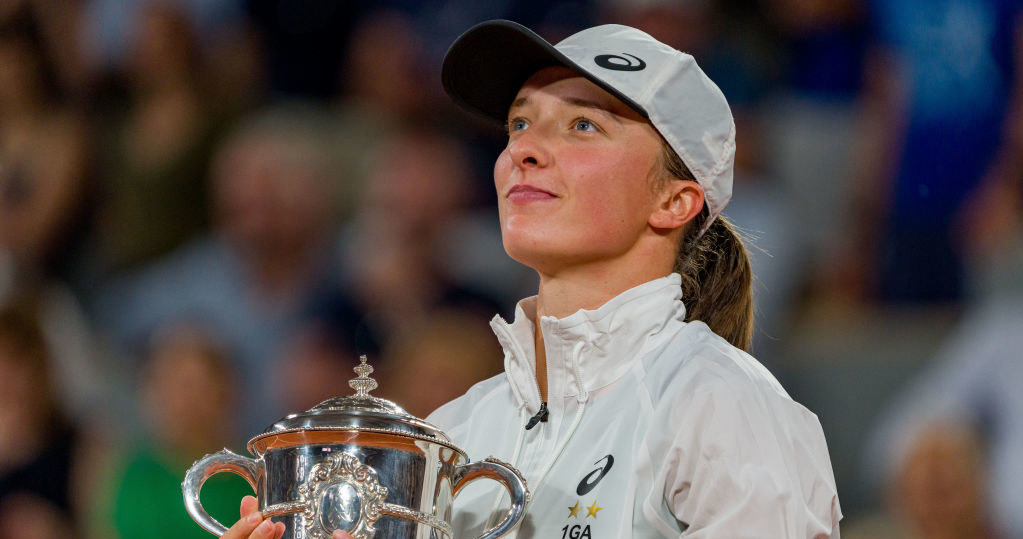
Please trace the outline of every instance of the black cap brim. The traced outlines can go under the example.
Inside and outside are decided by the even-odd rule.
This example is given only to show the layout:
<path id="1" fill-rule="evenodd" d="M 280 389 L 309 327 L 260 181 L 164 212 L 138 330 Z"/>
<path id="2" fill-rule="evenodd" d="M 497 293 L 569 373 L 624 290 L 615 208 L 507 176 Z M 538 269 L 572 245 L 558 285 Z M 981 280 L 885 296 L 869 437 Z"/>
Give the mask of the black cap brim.
<path id="1" fill-rule="evenodd" d="M 505 123 L 508 110 L 523 83 L 536 72 L 547 67 L 560 66 L 571 68 L 620 99 L 645 117 L 647 113 L 632 100 L 587 71 L 560 52 L 552 45 L 534 32 L 516 22 L 505 20 L 492 20 L 475 25 L 464 33 L 451 45 L 444 58 L 441 77 L 444 89 L 455 102 L 470 110 L 481 114 L 501 124 Z"/>

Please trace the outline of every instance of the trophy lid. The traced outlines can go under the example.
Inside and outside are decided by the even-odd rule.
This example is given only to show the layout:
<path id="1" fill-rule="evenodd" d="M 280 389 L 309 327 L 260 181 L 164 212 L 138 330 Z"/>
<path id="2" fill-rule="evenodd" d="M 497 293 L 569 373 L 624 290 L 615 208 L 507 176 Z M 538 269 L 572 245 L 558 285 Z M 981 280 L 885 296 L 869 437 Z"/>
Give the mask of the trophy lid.
<path id="1" fill-rule="evenodd" d="M 368 393 L 379 386 L 369 375 L 375 369 L 367 363 L 367 357 L 362 355 L 360 364 L 354 368 L 359 377 L 349 380 L 349 385 L 357 392 L 353 395 L 333 397 L 322 402 L 306 411 L 288 415 L 267 428 L 264 432 L 250 440 L 248 445 L 251 452 L 256 441 L 278 434 L 308 431 L 322 431 L 369 432 L 402 436 L 436 442 L 453 447 L 449 438 L 438 428 L 410 414 L 392 401 L 372 396 Z"/>

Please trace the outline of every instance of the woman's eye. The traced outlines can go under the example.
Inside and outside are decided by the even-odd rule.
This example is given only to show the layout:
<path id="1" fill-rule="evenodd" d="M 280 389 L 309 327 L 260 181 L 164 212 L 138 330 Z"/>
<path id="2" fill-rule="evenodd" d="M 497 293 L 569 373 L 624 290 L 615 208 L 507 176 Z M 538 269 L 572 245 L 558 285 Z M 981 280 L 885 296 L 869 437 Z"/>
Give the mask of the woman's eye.
<path id="1" fill-rule="evenodd" d="M 515 118 L 509 120 L 507 124 L 507 129 L 509 132 L 522 130 L 527 128 L 529 125 L 527 121 L 521 118 Z"/>
<path id="2" fill-rule="evenodd" d="M 573 125 L 573 129 L 580 131 L 598 131 L 597 127 L 589 120 L 583 118 L 575 121 Z"/>

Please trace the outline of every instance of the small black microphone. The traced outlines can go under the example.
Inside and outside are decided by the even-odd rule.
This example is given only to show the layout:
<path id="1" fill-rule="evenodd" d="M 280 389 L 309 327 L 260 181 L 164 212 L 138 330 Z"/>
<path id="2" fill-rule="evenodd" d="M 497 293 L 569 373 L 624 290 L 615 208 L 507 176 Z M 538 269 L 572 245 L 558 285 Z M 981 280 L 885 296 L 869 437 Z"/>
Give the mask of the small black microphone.
<path id="1" fill-rule="evenodd" d="M 547 422 L 548 420 L 549 413 L 546 402 L 542 402 L 539 411 L 535 415 L 530 418 L 525 427 L 526 430 L 530 430 L 539 422 Z"/>

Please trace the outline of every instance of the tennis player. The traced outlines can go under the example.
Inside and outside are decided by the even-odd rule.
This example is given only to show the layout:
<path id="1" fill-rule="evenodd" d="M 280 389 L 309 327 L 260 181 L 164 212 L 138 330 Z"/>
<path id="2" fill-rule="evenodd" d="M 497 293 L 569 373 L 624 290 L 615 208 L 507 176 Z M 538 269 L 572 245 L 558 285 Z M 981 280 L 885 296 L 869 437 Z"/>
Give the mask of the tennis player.
<path id="1" fill-rule="evenodd" d="M 607 25 L 585 29 L 553 46 L 520 24 L 492 20 L 469 29 L 448 50 L 441 73 L 445 89 L 456 102 L 506 127 L 509 141 L 493 167 L 503 241 L 507 254 L 539 273 L 538 295 L 521 301 L 510 323 L 496 316 L 491 324 L 504 350 L 505 373 L 478 384 L 428 417 L 473 458 L 496 456 L 522 471 L 533 495 L 522 520 L 510 535 L 522 539 L 727 538 L 838 538 L 841 512 L 826 443 L 817 417 L 790 397 L 775 379 L 748 351 L 752 334 L 752 274 L 744 246 L 721 213 L 732 194 L 735 142 L 734 122 L 726 98 L 690 57 L 629 26 Z M 475 537 L 502 517 L 508 503 L 499 485 L 473 483 L 455 498 L 453 523 L 456 538 Z M 260 520 L 252 498 L 243 503 L 243 519 L 224 537 L 261 539 L 279 536 L 283 529 Z"/>

